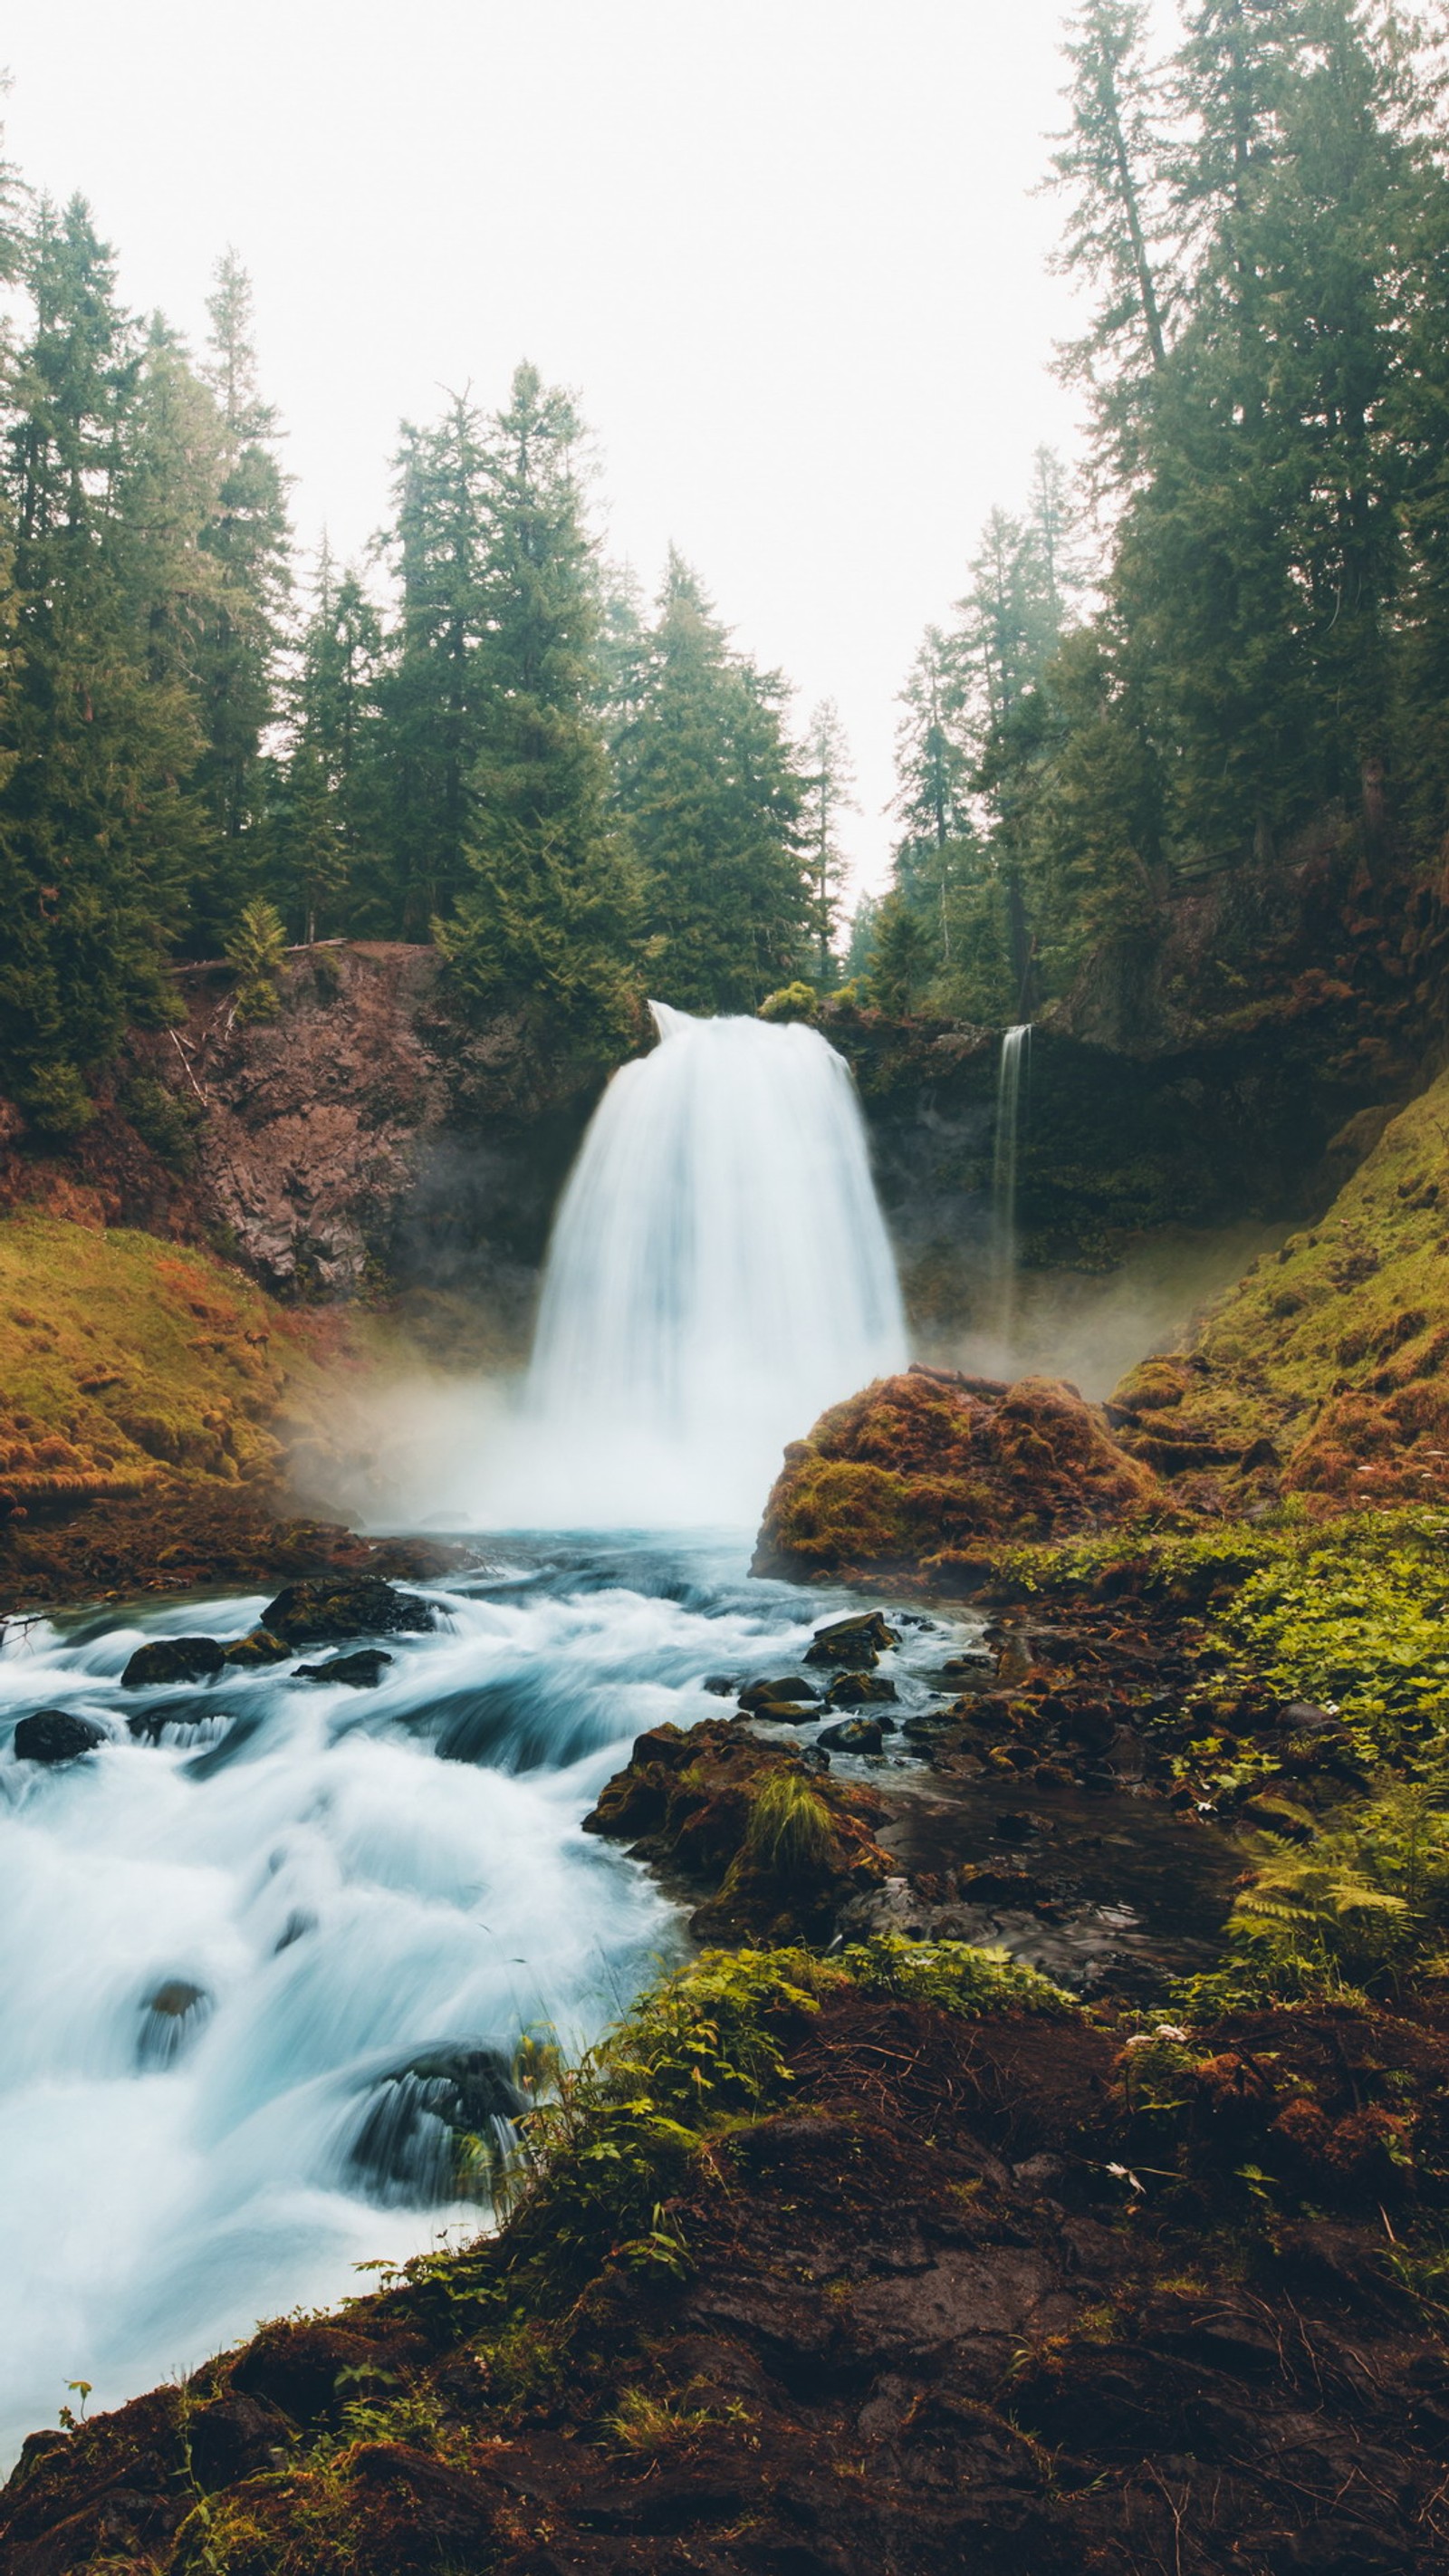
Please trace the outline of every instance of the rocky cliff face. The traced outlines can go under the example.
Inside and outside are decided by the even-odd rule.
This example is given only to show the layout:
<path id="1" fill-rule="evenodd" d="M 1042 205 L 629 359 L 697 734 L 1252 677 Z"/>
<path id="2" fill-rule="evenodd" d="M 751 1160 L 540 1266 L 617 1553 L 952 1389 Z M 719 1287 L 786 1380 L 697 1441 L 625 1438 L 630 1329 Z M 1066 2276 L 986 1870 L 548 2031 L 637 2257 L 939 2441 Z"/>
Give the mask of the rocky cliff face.
<path id="1" fill-rule="evenodd" d="M 276 1021 L 238 1026 L 230 974 L 214 965 L 180 970 L 186 1019 L 173 1030 L 135 1035 L 100 1115 L 62 1158 L 38 1155 L 17 1114 L 0 1102 L 0 1209 L 28 1203 L 90 1225 L 123 1223 L 212 1245 L 288 1300 L 334 1299 L 368 1291 L 462 1294 L 485 1305 L 508 1339 L 524 1336 L 556 1198 L 601 1083 L 539 1009 L 522 1006 L 472 1028 L 451 1017 L 431 948 L 339 943 L 290 953 Z M 1417 1089 L 1409 1031 L 1424 1035 L 1414 925 L 1399 926 L 1414 955 L 1406 965 L 1383 924 L 1329 971 L 1304 964 L 1305 942 L 1329 954 L 1365 927 L 1323 855 L 1253 890 L 1231 872 L 1178 890 L 1145 942 L 1104 950 L 1034 1034 L 1021 1134 L 1019 1224 L 1025 1257 L 1032 1266 L 1109 1267 L 1122 1236 L 1167 1224 L 1206 1227 L 1245 1217 L 1312 1217 L 1353 1167 L 1362 1113 Z M 998 1037 L 985 1029 L 882 1017 L 827 1004 L 822 1026 L 854 1067 L 872 1137 L 879 1185 L 917 1315 L 926 1326 L 970 1323 L 987 1265 Z M 1256 941 L 1266 964 L 1252 991 L 1231 960 Z"/>
<path id="2" fill-rule="evenodd" d="M 89 1225 L 123 1224 L 212 1244 L 277 1294 L 289 1299 L 344 1298 L 366 1288 L 469 1288 L 517 1322 L 527 1310 L 558 1191 L 599 1088 L 599 1076 L 523 1008 L 468 1029 L 448 1015 L 432 949 L 394 944 L 338 944 L 290 953 L 274 1023 L 238 1025 L 230 974 L 215 966 L 180 971 L 186 1019 L 173 1030 L 135 1034 L 101 1113 L 63 1158 L 35 1154 L 14 1112 L 0 1128 L 0 1209 L 30 1204 Z"/>

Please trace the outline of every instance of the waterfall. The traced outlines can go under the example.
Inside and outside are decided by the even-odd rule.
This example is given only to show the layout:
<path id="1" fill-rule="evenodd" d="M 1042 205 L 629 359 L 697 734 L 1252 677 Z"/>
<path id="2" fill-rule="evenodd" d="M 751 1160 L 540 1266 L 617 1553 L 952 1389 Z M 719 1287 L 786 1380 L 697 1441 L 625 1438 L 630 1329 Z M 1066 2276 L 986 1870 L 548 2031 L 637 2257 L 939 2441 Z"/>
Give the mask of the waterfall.
<path id="1" fill-rule="evenodd" d="M 1020 1108 L 1023 1069 L 1029 1060 L 1030 1022 L 1012 1026 L 1003 1033 L 999 1064 L 992 1183 L 992 1266 L 995 1291 L 994 1327 L 1003 1339 L 1009 1339 L 1014 1323 L 1018 1263 L 1017 1202 Z"/>
<path id="2" fill-rule="evenodd" d="M 848 1067 L 815 1029 L 742 1017 L 697 1019 L 655 1003 L 660 1045 L 615 1074 L 594 1117 L 560 1207 L 551 1246 L 527 1391 L 528 1457 L 508 1473 L 513 1517 L 580 1525 L 747 1522 L 757 1516 L 786 1440 L 804 1435 L 823 1407 L 905 1363 L 905 1326 L 894 1262 L 871 1178 L 865 1133 Z"/>

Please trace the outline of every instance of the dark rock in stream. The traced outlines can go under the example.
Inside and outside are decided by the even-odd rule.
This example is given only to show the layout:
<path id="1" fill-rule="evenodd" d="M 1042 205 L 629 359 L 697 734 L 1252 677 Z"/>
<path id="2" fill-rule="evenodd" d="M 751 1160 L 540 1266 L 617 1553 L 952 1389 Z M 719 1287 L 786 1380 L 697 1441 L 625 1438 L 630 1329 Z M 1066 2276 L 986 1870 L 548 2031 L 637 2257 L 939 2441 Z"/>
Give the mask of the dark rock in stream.
<path id="1" fill-rule="evenodd" d="M 425 2207 L 450 2197 L 485 2198 L 512 2141 L 512 2124 L 529 2105 L 500 2052 L 490 2048 L 445 2047 L 419 2054 L 379 2078 L 348 2154 L 353 2172 L 371 2193 L 390 2202 Z"/>
<path id="2" fill-rule="evenodd" d="M 343 1684 L 356 1688 L 374 1688 L 380 1684 L 384 1668 L 395 1659 L 384 1650 L 374 1648 L 360 1650 L 348 1655 L 335 1657 L 324 1663 L 299 1665 L 294 1678 L 322 1684 Z"/>
<path id="3" fill-rule="evenodd" d="M 92 1721 L 58 1710 L 40 1710 L 20 1719 L 15 1730 L 14 1747 L 17 1759 L 52 1767 L 71 1762 L 110 1740 L 105 1729 Z"/>
<path id="4" fill-rule="evenodd" d="M 292 1650 L 283 1640 L 264 1627 L 257 1627 L 226 1647 L 224 1659 L 229 1664 L 250 1668 L 270 1665 L 288 1658 Z"/>
<path id="5" fill-rule="evenodd" d="M 150 1640 L 133 1653 L 121 1677 L 122 1687 L 135 1688 L 191 1683 L 206 1680 L 223 1671 L 226 1653 L 219 1641 L 207 1635 Z"/>
<path id="6" fill-rule="evenodd" d="M 879 1754 L 883 1747 L 883 1733 L 885 1728 L 895 1731 L 893 1722 L 877 1717 L 847 1719 L 823 1729 L 817 1741 L 826 1751 L 868 1755 Z"/>
<path id="7" fill-rule="evenodd" d="M 807 1664 L 861 1668 L 873 1665 L 879 1653 L 899 1642 L 896 1632 L 888 1625 L 884 1612 L 877 1610 L 826 1624 L 815 1631 L 813 1642 L 803 1658 Z"/>
<path id="8" fill-rule="evenodd" d="M 803 1677 L 791 1675 L 775 1680 L 760 1680 L 749 1685 L 739 1693 L 741 1708 L 752 1713 L 767 1704 L 797 1704 L 803 1706 L 814 1706 L 819 1695 Z"/>
<path id="9" fill-rule="evenodd" d="M 326 1578 L 287 1586 L 264 1610 L 261 1625 L 292 1648 L 338 1643 L 360 1636 L 427 1632 L 435 1626 L 434 1606 L 421 1597 L 398 1590 L 379 1577 L 342 1580 Z"/>
<path id="10" fill-rule="evenodd" d="M 158 1987 L 142 2006 L 143 2019 L 137 2042 L 137 2061 L 146 2071 L 161 2071 L 173 2064 L 209 2020 L 214 2005 L 207 1991 L 187 1979 L 171 1978 Z"/>
<path id="11" fill-rule="evenodd" d="M 889 1679 L 867 1672 L 852 1672 L 842 1675 L 832 1683 L 826 1695 L 826 1705 L 831 1708 L 851 1708 L 869 1704 L 893 1703 L 897 1698 L 896 1684 Z"/>

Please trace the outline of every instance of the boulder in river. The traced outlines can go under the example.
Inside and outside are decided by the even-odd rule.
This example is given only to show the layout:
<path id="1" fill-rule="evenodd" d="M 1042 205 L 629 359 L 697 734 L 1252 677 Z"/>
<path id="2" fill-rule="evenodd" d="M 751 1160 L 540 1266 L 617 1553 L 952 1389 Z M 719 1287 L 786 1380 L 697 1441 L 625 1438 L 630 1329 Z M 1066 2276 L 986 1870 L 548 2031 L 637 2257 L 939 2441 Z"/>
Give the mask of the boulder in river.
<path id="1" fill-rule="evenodd" d="M 826 1706 L 833 1709 L 859 1707 L 864 1705 L 894 1702 L 898 1698 L 894 1681 L 869 1671 L 841 1673 L 832 1683 L 826 1695 Z"/>
<path id="2" fill-rule="evenodd" d="M 436 1624 L 433 1606 L 421 1597 L 401 1591 L 378 1576 L 355 1578 L 324 1577 L 287 1586 L 263 1611 L 262 1627 L 292 1648 L 338 1643 L 360 1636 L 426 1632 Z"/>
<path id="3" fill-rule="evenodd" d="M 225 1650 L 216 1638 L 198 1635 L 151 1640 L 137 1649 L 130 1658 L 121 1677 L 123 1687 L 132 1688 L 191 1683 L 208 1679 L 224 1670 Z"/>
<path id="4" fill-rule="evenodd" d="M 759 1680 L 742 1689 L 739 1695 L 741 1707 L 747 1711 L 756 1711 L 767 1703 L 815 1704 L 819 1694 L 800 1676 L 788 1676 L 773 1680 Z"/>
<path id="5" fill-rule="evenodd" d="M 14 1747 L 17 1758 L 53 1767 L 75 1760 L 109 1740 L 106 1729 L 91 1721 L 60 1710 L 42 1710 L 23 1717 L 16 1726 Z"/>
<path id="6" fill-rule="evenodd" d="M 392 2068 L 378 2080 L 349 2151 L 349 2163 L 366 2188 L 383 2200 L 425 2207 L 443 2197 L 487 2198 L 510 2148 L 512 2123 L 528 2106 L 528 2097 L 519 2089 L 502 2054 L 489 2047 L 444 2046 Z"/>
<path id="7" fill-rule="evenodd" d="M 168 1978 L 152 1992 L 142 2007 L 143 2017 L 137 2044 L 138 2063 L 148 2071 L 161 2071 L 173 2063 L 197 2035 L 210 2017 L 213 2007 L 209 1993 L 189 1979 Z"/>
<path id="8" fill-rule="evenodd" d="M 292 1650 L 284 1641 L 263 1626 L 259 1626 L 224 1648 L 225 1663 L 251 1668 L 270 1665 L 288 1658 Z"/>
<path id="9" fill-rule="evenodd" d="M 333 1657 L 324 1663 L 298 1666 L 295 1678 L 320 1683 L 344 1684 L 355 1688 L 373 1688 L 380 1684 L 384 1668 L 395 1659 L 383 1649 L 360 1649 L 349 1655 Z"/>
<path id="10" fill-rule="evenodd" d="M 807 1664 L 864 1668 L 872 1665 L 880 1652 L 898 1642 L 897 1633 L 890 1628 L 882 1611 L 854 1615 L 825 1625 L 815 1631 L 813 1641 L 804 1658 Z"/>
<path id="11" fill-rule="evenodd" d="M 881 1753 L 883 1745 L 883 1733 L 887 1727 L 895 1733 L 894 1722 L 875 1716 L 850 1718 L 823 1729 L 816 1742 L 831 1753 L 836 1751 L 860 1755 Z"/>

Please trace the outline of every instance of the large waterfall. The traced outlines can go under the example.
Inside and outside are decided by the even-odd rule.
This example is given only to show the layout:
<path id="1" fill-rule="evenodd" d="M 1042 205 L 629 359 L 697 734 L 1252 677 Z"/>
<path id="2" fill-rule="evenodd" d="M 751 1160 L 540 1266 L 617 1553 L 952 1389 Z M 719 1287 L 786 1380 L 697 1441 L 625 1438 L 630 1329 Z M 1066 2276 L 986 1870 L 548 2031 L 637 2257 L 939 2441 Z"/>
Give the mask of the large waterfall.
<path id="1" fill-rule="evenodd" d="M 696 1019 L 656 1003 L 659 1047 L 616 1073 L 596 1114 L 557 1215 L 527 1393 L 530 1438 L 509 1480 L 514 1517 L 585 1524 L 751 1521 L 757 1516 L 786 1440 L 802 1435 L 824 1406 L 905 1363 L 904 1319 L 894 1263 L 872 1183 L 864 1129 L 847 1066 L 815 1029 L 742 1018 Z"/>

